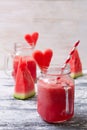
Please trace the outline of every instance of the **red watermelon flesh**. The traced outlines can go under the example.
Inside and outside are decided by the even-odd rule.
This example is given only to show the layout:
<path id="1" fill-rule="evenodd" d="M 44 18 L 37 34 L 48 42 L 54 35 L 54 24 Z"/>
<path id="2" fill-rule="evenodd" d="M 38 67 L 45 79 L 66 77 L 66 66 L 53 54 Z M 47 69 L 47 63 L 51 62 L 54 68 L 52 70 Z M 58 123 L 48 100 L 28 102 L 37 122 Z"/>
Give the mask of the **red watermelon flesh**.
<path id="1" fill-rule="evenodd" d="M 36 63 L 33 58 L 26 57 L 27 63 L 27 67 L 30 72 L 32 77 L 34 81 L 35 83 L 36 81 L 37 76 L 36 69 Z"/>
<path id="2" fill-rule="evenodd" d="M 39 33 L 37 32 L 32 33 L 34 34 L 26 34 L 24 38 L 27 42 L 29 44 L 32 46 L 35 46 L 37 42 L 39 35 Z"/>
<path id="3" fill-rule="evenodd" d="M 25 37 L 24 37 L 27 42 L 31 45 L 32 45 L 33 41 L 32 36 L 30 34 L 26 34 Z"/>
<path id="4" fill-rule="evenodd" d="M 50 49 L 48 49 L 44 51 L 44 60 L 43 58 L 44 62 L 44 66 L 49 67 L 53 54 L 53 51 Z"/>
<path id="5" fill-rule="evenodd" d="M 69 64 L 70 62 L 71 75 L 72 78 L 76 78 L 80 76 L 82 76 L 82 65 L 79 55 L 78 50 L 76 49 L 73 54 L 71 58 Z"/>
<path id="6" fill-rule="evenodd" d="M 21 57 L 20 60 L 18 67 L 16 79 L 16 82 L 14 90 L 14 97 L 18 99 L 26 99 L 30 97 L 35 95 L 35 91 L 34 82 L 30 73 L 27 67 L 27 64 L 24 62 L 23 61 Z"/>
<path id="7" fill-rule="evenodd" d="M 33 40 L 35 46 L 37 41 L 38 40 L 39 34 L 38 32 L 34 32 L 32 35 L 32 38 Z"/>
<path id="8" fill-rule="evenodd" d="M 51 49 L 47 49 L 43 52 L 39 50 L 36 50 L 33 54 L 33 56 L 41 70 L 48 68 L 50 64 L 53 54 L 53 51 Z"/>
<path id="9" fill-rule="evenodd" d="M 27 60 L 27 66 L 31 74 L 34 81 L 35 83 L 36 79 L 36 74 L 37 76 L 36 71 L 36 64 L 33 58 L 29 56 L 25 56 L 21 58 L 24 60 L 25 63 Z M 16 76 L 19 62 L 21 56 L 15 56 L 14 60 L 13 61 L 13 70 L 12 75 L 14 78 L 15 80 L 16 78 Z"/>

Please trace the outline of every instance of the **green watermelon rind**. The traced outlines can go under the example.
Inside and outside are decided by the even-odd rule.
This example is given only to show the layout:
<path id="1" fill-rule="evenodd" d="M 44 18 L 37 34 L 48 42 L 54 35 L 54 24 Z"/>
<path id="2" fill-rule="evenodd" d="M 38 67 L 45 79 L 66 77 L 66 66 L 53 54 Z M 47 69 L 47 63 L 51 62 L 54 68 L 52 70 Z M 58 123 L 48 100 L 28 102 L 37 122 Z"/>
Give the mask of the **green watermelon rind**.
<path id="1" fill-rule="evenodd" d="M 32 92 L 26 93 L 19 93 L 15 92 L 13 96 L 15 97 L 13 98 L 20 99 L 24 100 L 34 96 L 35 94 L 35 90 L 30 91 Z"/>
<path id="2" fill-rule="evenodd" d="M 83 76 L 83 73 L 81 72 L 75 73 L 73 72 L 69 75 L 74 79 L 75 79 L 81 76 Z"/>

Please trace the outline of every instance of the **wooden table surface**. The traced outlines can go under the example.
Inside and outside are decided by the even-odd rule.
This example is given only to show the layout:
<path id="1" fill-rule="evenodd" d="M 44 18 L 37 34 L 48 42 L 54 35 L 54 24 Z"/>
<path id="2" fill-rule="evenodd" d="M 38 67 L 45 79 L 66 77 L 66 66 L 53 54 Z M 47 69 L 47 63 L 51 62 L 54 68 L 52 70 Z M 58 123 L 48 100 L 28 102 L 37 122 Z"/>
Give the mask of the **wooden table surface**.
<path id="1" fill-rule="evenodd" d="M 60 124 L 51 124 L 47 123 L 41 119 L 41 118 L 37 112 L 37 93 L 36 96 L 27 100 L 20 100 L 14 99 L 13 94 L 14 89 L 13 85 L 14 83 L 12 79 L 7 77 L 5 73 L 2 71 L 0 71 L 0 130 L 69 130 L 87 130 L 87 78 L 86 71 L 84 71 L 84 76 L 79 78 L 75 80 L 75 113 L 74 117 L 70 120 Z"/>

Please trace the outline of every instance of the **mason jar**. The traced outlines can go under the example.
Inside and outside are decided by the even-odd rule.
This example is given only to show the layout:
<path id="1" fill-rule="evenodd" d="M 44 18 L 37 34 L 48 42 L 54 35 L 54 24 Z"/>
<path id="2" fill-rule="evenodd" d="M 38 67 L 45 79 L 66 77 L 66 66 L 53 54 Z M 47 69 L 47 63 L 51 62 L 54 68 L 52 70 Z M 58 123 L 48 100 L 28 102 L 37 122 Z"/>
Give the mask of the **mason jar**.
<path id="1" fill-rule="evenodd" d="M 50 123 L 56 123 L 63 122 L 72 118 L 74 114 L 74 86 L 74 81 L 70 76 L 70 70 L 68 65 L 62 72 L 62 71 L 60 66 L 54 66 L 50 67 L 45 71 L 42 72 L 38 79 L 37 84 L 37 95 L 38 93 L 37 102 L 37 110 L 39 114 L 42 118 L 44 120 Z"/>
<path id="2" fill-rule="evenodd" d="M 14 79 L 15 81 L 16 78 L 18 66 L 20 58 L 21 57 L 24 62 L 26 62 L 28 70 L 29 70 L 34 81 L 35 82 L 37 77 L 36 70 L 36 63 L 33 57 L 32 58 L 32 53 L 34 48 L 25 43 L 14 43 L 14 48 L 12 49 L 13 51 L 8 52 L 8 54 L 5 58 L 5 71 L 8 75 L 12 75 L 12 76 Z"/>

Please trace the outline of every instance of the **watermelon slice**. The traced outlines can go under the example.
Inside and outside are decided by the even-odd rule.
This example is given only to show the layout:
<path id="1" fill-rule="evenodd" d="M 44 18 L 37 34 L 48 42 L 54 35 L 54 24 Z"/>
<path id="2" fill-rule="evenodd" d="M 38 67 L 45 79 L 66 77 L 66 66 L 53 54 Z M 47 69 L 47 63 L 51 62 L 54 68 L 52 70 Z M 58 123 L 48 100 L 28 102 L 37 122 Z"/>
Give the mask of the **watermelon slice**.
<path id="1" fill-rule="evenodd" d="M 82 65 L 79 55 L 78 50 L 76 49 L 73 54 L 71 58 L 69 63 L 70 65 L 71 73 L 71 77 L 74 78 L 74 79 L 83 75 L 82 70 Z"/>
<path id="2" fill-rule="evenodd" d="M 37 76 L 36 70 L 37 70 L 36 66 L 36 62 L 35 61 L 32 57 L 26 56 L 25 60 L 27 60 L 27 67 L 30 72 L 32 77 L 34 81 L 35 82 L 36 82 Z"/>
<path id="3" fill-rule="evenodd" d="M 39 33 L 38 32 L 34 32 L 31 36 L 31 34 L 26 34 L 24 37 L 24 38 L 27 42 L 29 44 L 32 46 L 35 46 L 39 36 Z"/>
<path id="4" fill-rule="evenodd" d="M 35 83 L 36 79 L 36 74 L 37 76 L 36 71 L 36 63 L 34 59 L 32 57 L 28 56 L 24 56 L 22 57 L 23 61 L 25 61 L 26 62 L 27 60 L 27 68 L 28 68 L 31 74 L 34 81 Z M 21 56 L 15 56 L 13 62 L 13 68 L 12 75 L 15 80 L 16 78 L 17 72 L 19 61 Z"/>
<path id="5" fill-rule="evenodd" d="M 49 66 L 53 55 L 53 51 L 51 49 L 47 49 L 43 52 L 39 50 L 34 51 L 33 56 L 36 61 L 38 65 L 41 70 L 47 69 Z"/>
<path id="6" fill-rule="evenodd" d="M 26 99 L 35 95 L 35 91 L 34 82 L 30 73 L 27 67 L 26 62 L 23 62 L 22 58 L 20 58 L 20 59 L 17 72 L 16 81 L 14 92 L 14 97 L 18 99 Z"/>

